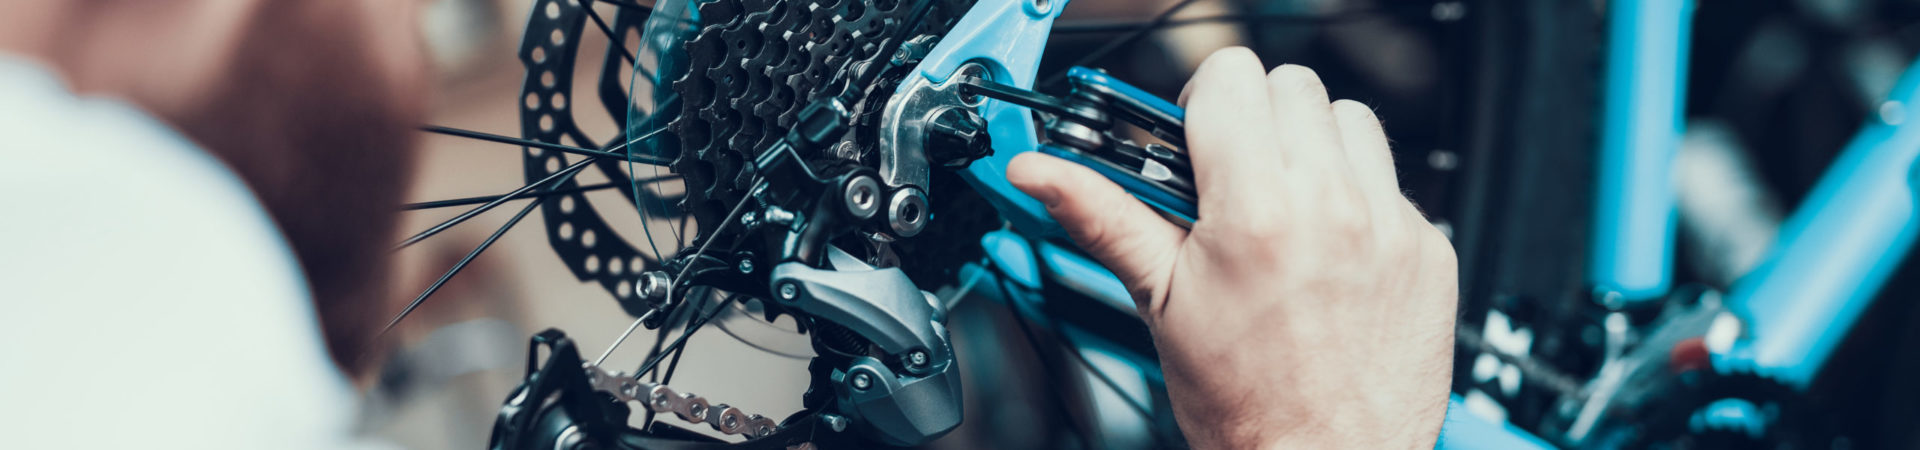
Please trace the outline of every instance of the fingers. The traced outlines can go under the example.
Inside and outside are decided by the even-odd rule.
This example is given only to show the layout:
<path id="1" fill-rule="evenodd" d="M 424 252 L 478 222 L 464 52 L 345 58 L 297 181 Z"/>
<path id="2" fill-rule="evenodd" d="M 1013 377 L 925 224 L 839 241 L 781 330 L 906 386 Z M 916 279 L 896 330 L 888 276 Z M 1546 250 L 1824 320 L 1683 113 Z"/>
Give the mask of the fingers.
<path id="1" fill-rule="evenodd" d="M 1189 98 L 1192 91 L 1193 85 L 1191 77 L 1188 82 L 1184 84 L 1176 100 L 1176 105 L 1183 109 L 1187 108 Z"/>
<path id="2" fill-rule="evenodd" d="M 1347 166 L 1340 135 L 1334 119 L 1326 90 L 1323 83 L 1314 71 L 1303 66 L 1289 64 L 1276 67 L 1266 78 L 1275 121 L 1274 125 L 1280 138 L 1279 151 L 1288 168 L 1297 171 L 1345 171 Z"/>
<path id="3" fill-rule="evenodd" d="M 1281 155 L 1274 150 L 1277 139 L 1274 129 L 1273 109 L 1268 96 L 1262 94 L 1267 90 L 1263 67 L 1255 55 L 1247 48 L 1235 47 L 1217 51 L 1203 62 L 1189 83 L 1187 98 L 1186 130 L 1199 198 L 1199 213 L 1203 218 L 1261 203 L 1248 201 L 1245 197 L 1274 191 L 1275 181 L 1282 164 Z"/>
<path id="4" fill-rule="evenodd" d="M 1389 145 L 1381 124 L 1370 107 L 1352 100 L 1340 100 L 1331 105 L 1345 151 L 1346 162 L 1351 169 L 1357 186 L 1382 199 L 1397 199 L 1401 197 Z"/>
<path id="5" fill-rule="evenodd" d="M 1121 281 L 1132 289 L 1136 300 L 1143 308 L 1164 289 L 1173 260 L 1185 236 L 1185 231 L 1168 222 L 1118 186 L 1089 169 L 1043 154 L 1030 152 L 1015 157 L 1008 166 L 1007 179 L 1015 186 L 1046 205 L 1049 213 L 1062 225 L 1076 243 L 1118 276 Z"/>

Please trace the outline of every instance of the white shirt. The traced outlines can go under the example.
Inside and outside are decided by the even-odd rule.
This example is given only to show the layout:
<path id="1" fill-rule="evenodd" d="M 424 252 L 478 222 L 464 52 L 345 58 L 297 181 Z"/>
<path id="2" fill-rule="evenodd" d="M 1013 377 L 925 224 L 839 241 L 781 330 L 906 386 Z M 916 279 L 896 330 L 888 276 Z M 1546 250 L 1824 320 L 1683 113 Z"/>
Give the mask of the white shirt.
<path id="1" fill-rule="evenodd" d="M 328 357 L 305 280 L 288 245 L 255 197 L 229 168 L 173 130 L 124 102 L 75 96 L 54 74 L 28 61 L 0 54 L 0 447 L 19 449 L 62 448 L 332 448 L 365 446 L 352 437 L 355 392 Z"/>

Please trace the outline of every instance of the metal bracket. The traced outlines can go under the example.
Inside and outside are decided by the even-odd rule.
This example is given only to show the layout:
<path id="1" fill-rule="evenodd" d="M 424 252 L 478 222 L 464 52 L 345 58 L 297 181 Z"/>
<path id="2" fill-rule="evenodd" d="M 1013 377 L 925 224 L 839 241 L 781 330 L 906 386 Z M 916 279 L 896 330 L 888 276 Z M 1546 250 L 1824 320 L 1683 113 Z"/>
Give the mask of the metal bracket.
<path id="1" fill-rule="evenodd" d="M 879 139 L 880 159 L 879 169 L 882 181 L 893 187 L 915 186 L 926 187 L 930 182 L 930 160 L 925 144 L 928 134 L 928 124 L 945 111 L 955 108 L 976 108 L 984 104 L 983 100 L 966 95 L 962 89 L 965 79 L 988 76 L 987 68 L 977 63 L 967 63 L 955 70 L 957 75 L 937 84 L 924 77 L 909 77 L 902 89 L 887 104 L 882 114 Z"/>

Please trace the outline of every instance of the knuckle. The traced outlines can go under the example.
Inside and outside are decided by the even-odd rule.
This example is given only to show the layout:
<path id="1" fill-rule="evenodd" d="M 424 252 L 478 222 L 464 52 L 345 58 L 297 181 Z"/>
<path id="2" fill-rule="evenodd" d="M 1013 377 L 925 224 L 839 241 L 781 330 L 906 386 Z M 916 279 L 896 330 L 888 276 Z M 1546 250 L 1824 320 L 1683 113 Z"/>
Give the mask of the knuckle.
<path id="1" fill-rule="evenodd" d="M 1374 114 L 1372 108 L 1361 102 L 1350 99 L 1341 99 L 1332 102 L 1332 106 L 1336 112 L 1344 117 L 1360 119 L 1361 118 L 1373 118 Z"/>
<path id="2" fill-rule="evenodd" d="M 1212 54 L 1209 60 L 1217 60 L 1224 64 L 1250 64 L 1259 65 L 1259 59 L 1256 53 L 1249 48 L 1242 46 L 1233 46 L 1218 50 Z"/>
<path id="3" fill-rule="evenodd" d="M 1363 125 L 1377 130 L 1380 126 L 1380 121 L 1371 107 L 1361 102 L 1349 99 L 1342 99 L 1332 103 L 1332 109 L 1339 118 L 1352 124 Z"/>
<path id="4" fill-rule="evenodd" d="M 1457 271 L 1458 263 L 1456 252 L 1451 242 L 1435 227 L 1428 225 L 1423 225 L 1424 230 L 1420 230 L 1419 239 L 1427 263 L 1433 265 L 1444 273 L 1452 273 Z"/>
<path id="5" fill-rule="evenodd" d="M 1292 92 L 1322 98 L 1326 98 L 1326 90 L 1323 82 L 1314 70 L 1303 66 L 1291 64 L 1286 64 L 1278 67 L 1269 73 L 1268 80 L 1273 86 Z"/>

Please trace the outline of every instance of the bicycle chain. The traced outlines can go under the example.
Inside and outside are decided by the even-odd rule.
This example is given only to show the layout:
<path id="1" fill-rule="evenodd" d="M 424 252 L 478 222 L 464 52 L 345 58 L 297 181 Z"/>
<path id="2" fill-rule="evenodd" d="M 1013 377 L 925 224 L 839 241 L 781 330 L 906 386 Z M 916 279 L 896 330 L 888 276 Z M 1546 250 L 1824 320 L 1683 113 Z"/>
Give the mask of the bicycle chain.
<path id="1" fill-rule="evenodd" d="M 695 424 L 705 423 L 714 430 L 729 435 L 741 435 L 751 439 L 769 436 L 780 428 L 776 421 L 758 414 L 749 414 L 739 408 L 724 404 L 713 404 L 703 397 L 690 393 L 680 393 L 665 385 L 641 381 L 623 372 L 610 371 L 587 364 L 585 368 L 591 387 L 607 393 L 621 401 L 639 403 L 655 413 L 672 413 L 684 421 Z"/>

